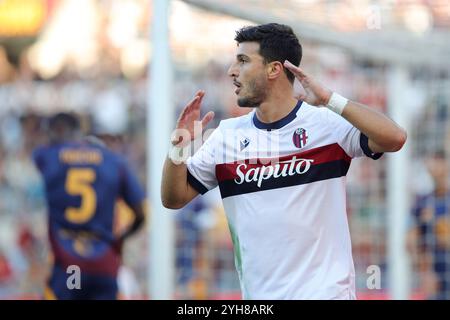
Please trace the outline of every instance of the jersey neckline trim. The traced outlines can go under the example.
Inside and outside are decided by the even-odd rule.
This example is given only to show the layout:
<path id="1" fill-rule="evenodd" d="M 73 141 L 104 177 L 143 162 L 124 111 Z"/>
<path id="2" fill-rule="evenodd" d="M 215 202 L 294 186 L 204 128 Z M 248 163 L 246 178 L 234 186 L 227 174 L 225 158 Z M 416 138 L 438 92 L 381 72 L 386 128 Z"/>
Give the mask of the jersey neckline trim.
<path id="1" fill-rule="evenodd" d="M 268 130 L 279 129 L 283 127 L 291 122 L 297 117 L 297 113 L 301 106 L 303 101 L 298 100 L 298 102 L 292 111 L 287 115 L 283 118 L 274 122 L 269 123 L 265 123 L 261 121 L 257 118 L 256 111 L 253 115 L 253 122 L 256 127 L 260 129 Z"/>

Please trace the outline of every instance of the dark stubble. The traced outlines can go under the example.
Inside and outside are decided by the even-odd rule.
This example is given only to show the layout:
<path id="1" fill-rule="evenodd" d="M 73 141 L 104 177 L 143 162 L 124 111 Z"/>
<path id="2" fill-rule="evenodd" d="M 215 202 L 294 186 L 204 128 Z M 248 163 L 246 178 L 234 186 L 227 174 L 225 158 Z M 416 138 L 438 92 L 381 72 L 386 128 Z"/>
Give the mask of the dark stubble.
<path id="1" fill-rule="evenodd" d="M 266 100 L 267 94 L 267 86 L 265 81 L 261 79 L 254 79 L 247 84 L 248 88 L 247 92 L 247 96 L 239 98 L 237 102 L 240 107 L 251 108 L 255 108 L 259 107 L 262 102 Z"/>

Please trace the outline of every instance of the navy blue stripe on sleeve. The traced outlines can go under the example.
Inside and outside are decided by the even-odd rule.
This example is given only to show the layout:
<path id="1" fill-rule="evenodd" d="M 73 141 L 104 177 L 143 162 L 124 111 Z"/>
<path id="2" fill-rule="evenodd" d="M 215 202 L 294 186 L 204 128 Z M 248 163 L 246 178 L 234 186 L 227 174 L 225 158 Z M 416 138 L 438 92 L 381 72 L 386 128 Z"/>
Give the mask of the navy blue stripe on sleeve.
<path id="1" fill-rule="evenodd" d="M 203 195 L 204 194 L 209 190 L 198 180 L 187 170 L 187 179 L 189 184 L 198 192 Z"/>
<path id="2" fill-rule="evenodd" d="M 365 134 L 361 133 L 360 136 L 360 145 L 363 151 L 366 156 L 371 158 L 375 160 L 379 159 L 383 154 L 384 153 L 374 153 L 369 147 L 368 142 L 368 138 Z"/>

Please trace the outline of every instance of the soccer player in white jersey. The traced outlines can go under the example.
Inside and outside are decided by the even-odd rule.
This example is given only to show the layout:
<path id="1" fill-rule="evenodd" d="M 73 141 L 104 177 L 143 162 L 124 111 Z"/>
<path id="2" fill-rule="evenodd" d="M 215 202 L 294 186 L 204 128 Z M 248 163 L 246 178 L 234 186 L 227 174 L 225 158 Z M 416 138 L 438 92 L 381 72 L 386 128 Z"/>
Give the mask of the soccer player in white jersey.
<path id="1" fill-rule="evenodd" d="M 199 119 L 201 102 L 205 92 L 199 91 L 181 113 L 175 128 L 190 134 L 174 135 L 171 152 L 165 162 L 162 185 L 162 202 L 165 207 L 174 209 L 183 207 L 195 197 L 219 185 L 234 245 L 235 260 L 244 299 L 355 299 L 355 276 L 346 211 L 345 177 L 353 157 L 367 156 L 377 160 L 385 152 L 394 152 L 401 149 L 406 140 L 406 132 L 386 116 L 366 106 L 349 100 L 329 90 L 299 68 L 302 52 L 301 45 L 290 27 L 272 23 L 258 26 L 244 27 L 236 33 L 237 49 L 236 58 L 227 73 L 236 86 L 237 103 L 241 107 L 251 107 L 253 111 L 244 116 L 221 121 L 219 126 L 195 154 L 183 162 L 175 157 L 194 139 L 194 124 Z M 296 77 L 306 93 L 294 99 L 294 78 Z M 209 111 L 200 122 L 204 126 L 213 118 L 214 114 Z"/>

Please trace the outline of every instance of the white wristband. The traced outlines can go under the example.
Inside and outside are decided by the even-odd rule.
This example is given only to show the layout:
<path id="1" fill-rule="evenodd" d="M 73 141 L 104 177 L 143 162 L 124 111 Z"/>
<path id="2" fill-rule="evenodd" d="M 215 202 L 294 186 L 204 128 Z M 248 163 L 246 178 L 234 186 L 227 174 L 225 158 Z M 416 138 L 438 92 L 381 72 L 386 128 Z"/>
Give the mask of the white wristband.
<path id="1" fill-rule="evenodd" d="M 174 164 L 178 165 L 185 162 L 187 160 L 189 153 L 188 151 L 190 147 L 190 143 L 188 146 L 182 147 L 176 145 L 171 147 L 168 155 L 169 159 L 171 159 Z"/>
<path id="2" fill-rule="evenodd" d="M 348 99 L 334 92 L 333 92 L 328 103 L 326 107 L 330 109 L 332 111 L 340 115 L 341 115 L 344 109 L 348 102 Z"/>

